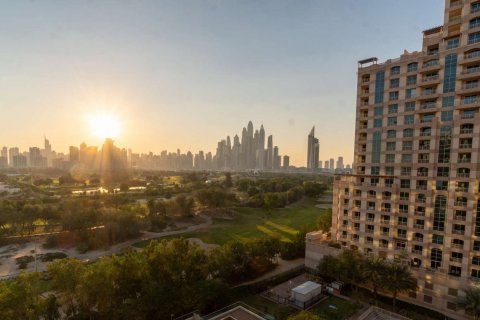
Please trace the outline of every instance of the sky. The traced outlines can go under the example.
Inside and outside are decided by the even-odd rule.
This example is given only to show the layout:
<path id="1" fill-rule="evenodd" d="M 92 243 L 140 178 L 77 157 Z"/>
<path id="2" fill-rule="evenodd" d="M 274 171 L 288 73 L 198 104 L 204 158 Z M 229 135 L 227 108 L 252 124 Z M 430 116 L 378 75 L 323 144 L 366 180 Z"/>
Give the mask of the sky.
<path id="1" fill-rule="evenodd" d="M 306 166 L 307 136 L 314 124 L 320 143 L 320 160 L 344 156 L 345 164 L 353 161 L 355 117 L 357 60 L 376 56 L 382 61 L 400 56 L 404 49 L 411 51 L 421 50 L 422 30 L 443 24 L 444 0 L 287 0 L 140 0 L 16 1 L 0 0 L 0 146 L 17 146 L 23 149 L 33 146 L 42 146 L 44 134 L 49 138 L 54 150 L 66 153 L 69 145 L 78 145 L 83 141 L 90 145 L 100 145 L 102 141 L 93 132 L 86 119 L 100 113 L 111 114 L 120 121 L 120 133 L 115 139 L 117 146 L 131 148 L 134 152 L 187 151 L 214 151 L 218 140 L 239 135 L 250 119 L 257 129 L 263 123 L 267 135 L 271 134 L 282 155 L 289 154 L 291 165 Z"/>

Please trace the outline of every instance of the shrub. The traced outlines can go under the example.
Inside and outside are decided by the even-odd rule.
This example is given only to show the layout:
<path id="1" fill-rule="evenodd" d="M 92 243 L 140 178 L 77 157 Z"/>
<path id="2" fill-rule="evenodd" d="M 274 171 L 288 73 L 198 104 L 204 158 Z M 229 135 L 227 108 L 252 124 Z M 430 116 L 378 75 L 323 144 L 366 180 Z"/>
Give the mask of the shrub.
<path id="1" fill-rule="evenodd" d="M 62 252 L 48 252 L 50 253 L 41 254 L 38 256 L 41 260 L 43 262 L 49 262 L 58 259 L 63 259 L 68 257 L 67 254 L 66 254 Z"/>
<path id="2" fill-rule="evenodd" d="M 15 259 L 18 267 L 18 269 L 26 269 L 29 263 L 35 260 L 33 256 L 29 255 L 27 256 L 22 256 Z"/>

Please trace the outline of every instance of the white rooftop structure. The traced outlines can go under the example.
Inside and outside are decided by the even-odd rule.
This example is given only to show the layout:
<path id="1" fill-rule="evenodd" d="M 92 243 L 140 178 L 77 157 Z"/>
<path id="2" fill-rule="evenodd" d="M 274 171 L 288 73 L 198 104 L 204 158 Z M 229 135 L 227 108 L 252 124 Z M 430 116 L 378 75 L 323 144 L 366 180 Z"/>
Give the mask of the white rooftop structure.
<path id="1" fill-rule="evenodd" d="M 321 285 L 311 281 L 308 281 L 292 289 L 292 292 L 294 292 L 299 294 L 306 295 L 310 293 L 318 291 L 319 288 L 321 288 Z"/>

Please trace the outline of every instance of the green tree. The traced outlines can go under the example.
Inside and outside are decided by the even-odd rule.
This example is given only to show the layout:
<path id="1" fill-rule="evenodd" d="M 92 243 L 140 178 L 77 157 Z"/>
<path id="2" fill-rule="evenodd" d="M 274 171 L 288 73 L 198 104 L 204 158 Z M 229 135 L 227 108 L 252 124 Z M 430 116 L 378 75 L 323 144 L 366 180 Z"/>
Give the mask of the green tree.
<path id="1" fill-rule="evenodd" d="M 398 294 L 402 292 L 415 290 L 417 287 L 416 279 L 412 275 L 407 266 L 396 263 L 391 263 L 393 264 L 388 264 L 385 270 L 383 282 L 384 284 L 384 288 L 392 294 L 393 298 L 393 308 L 395 309 L 396 305 L 396 301 Z"/>
<path id="2" fill-rule="evenodd" d="M 387 267 L 385 261 L 381 258 L 377 256 L 369 256 L 365 261 L 365 266 L 364 271 L 365 277 L 369 284 L 373 290 L 375 302 L 377 302 L 378 289 L 385 286 L 384 280 L 385 282 L 385 274 Z"/>
<path id="3" fill-rule="evenodd" d="M 457 305 L 458 309 L 463 310 L 468 314 L 473 316 L 475 320 L 480 319 L 480 288 L 476 287 L 471 287 L 465 290 L 465 296 L 457 298 Z"/>
<path id="4" fill-rule="evenodd" d="M 229 188 L 233 186 L 231 174 L 230 172 L 226 172 L 225 174 L 225 178 L 224 183 L 225 187 Z"/>
<path id="5" fill-rule="evenodd" d="M 24 319 L 28 320 L 38 319 L 42 311 L 41 309 L 40 284 L 40 273 L 21 273 L 15 280 L 9 281 L 4 281 L 0 282 L 0 312 L 2 319 L 11 320 Z"/>
<path id="6" fill-rule="evenodd" d="M 317 225 L 318 229 L 323 231 L 324 232 L 329 232 L 332 225 L 332 209 L 326 209 L 324 213 L 319 216 L 317 220 Z"/>

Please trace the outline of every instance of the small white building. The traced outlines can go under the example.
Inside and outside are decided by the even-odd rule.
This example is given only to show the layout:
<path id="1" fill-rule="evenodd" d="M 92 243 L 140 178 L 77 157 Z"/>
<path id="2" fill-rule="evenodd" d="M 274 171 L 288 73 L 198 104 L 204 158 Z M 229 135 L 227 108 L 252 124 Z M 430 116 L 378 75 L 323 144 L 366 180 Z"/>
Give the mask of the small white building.
<path id="1" fill-rule="evenodd" d="M 291 294 L 290 299 L 294 304 L 303 309 L 308 306 L 310 302 L 314 301 L 314 300 L 321 295 L 321 285 L 312 281 L 308 281 L 292 289 L 291 290 Z"/>

